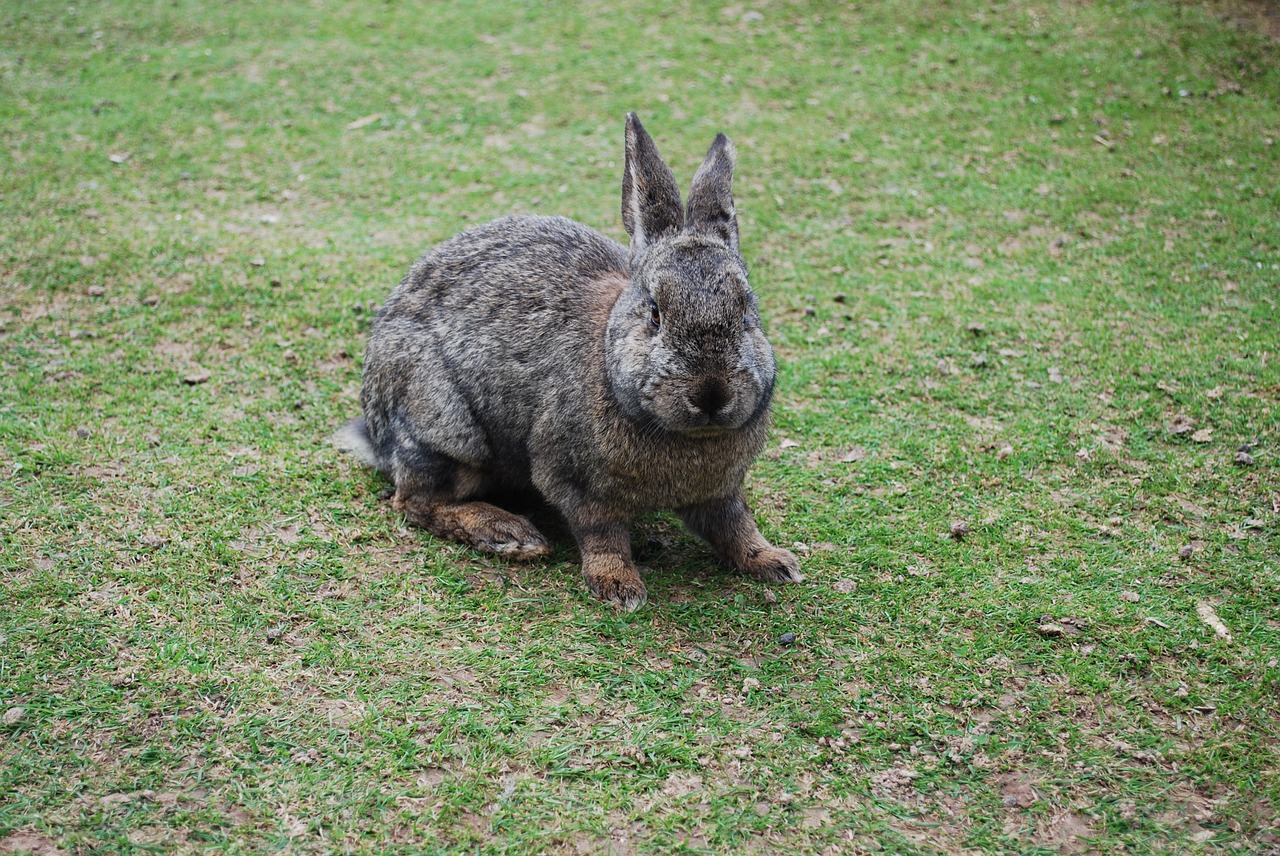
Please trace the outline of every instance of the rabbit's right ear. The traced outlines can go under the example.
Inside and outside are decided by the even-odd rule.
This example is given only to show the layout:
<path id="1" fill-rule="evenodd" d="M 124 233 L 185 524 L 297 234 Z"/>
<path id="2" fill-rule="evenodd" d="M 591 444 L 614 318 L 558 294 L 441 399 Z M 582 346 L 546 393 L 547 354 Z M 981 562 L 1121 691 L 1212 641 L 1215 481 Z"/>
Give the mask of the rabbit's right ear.
<path id="1" fill-rule="evenodd" d="M 672 172 L 662 160 L 652 139 L 642 125 L 633 111 L 626 116 L 625 144 L 625 160 L 622 187 L 622 215 L 625 228 L 631 239 L 631 251 L 633 255 L 661 237 L 679 232 L 683 225 L 683 213 L 680 193 Z"/>

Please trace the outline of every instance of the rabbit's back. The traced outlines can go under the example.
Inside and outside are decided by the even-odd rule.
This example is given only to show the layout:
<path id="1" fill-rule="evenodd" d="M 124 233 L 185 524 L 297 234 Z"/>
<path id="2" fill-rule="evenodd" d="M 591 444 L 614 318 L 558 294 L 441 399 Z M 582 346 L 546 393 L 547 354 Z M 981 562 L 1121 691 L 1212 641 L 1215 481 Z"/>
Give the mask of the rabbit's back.
<path id="1" fill-rule="evenodd" d="M 411 448 L 414 440 L 478 468 L 497 460 L 515 483 L 525 482 L 529 466 L 528 439 L 538 416 L 554 399 L 577 398 L 581 365 L 599 335 L 599 327 L 627 269 L 626 250 L 600 233 L 566 218 L 523 216 L 499 219 L 456 236 L 420 258 L 383 306 L 371 330 L 366 356 L 362 397 L 372 442 L 383 460 Z"/>
<path id="2" fill-rule="evenodd" d="M 627 250 L 595 230 L 563 217 L 514 216 L 501 218 L 458 234 L 419 259 L 385 304 L 386 313 L 422 318 L 428 313 L 448 312 L 452 318 L 499 318 L 506 311 L 553 310 L 578 297 L 574 292 L 605 273 L 627 271 Z"/>

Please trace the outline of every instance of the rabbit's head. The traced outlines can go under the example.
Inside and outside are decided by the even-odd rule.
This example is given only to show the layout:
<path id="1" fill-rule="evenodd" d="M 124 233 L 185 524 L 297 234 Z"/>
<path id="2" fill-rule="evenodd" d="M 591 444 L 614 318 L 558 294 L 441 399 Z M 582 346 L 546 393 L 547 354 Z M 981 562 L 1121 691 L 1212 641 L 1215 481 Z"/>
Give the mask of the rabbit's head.
<path id="1" fill-rule="evenodd" d="M 717 136 L 692 182 L 686 212 L 673 176 L 635 114 L 627 114 L 622 199 L 623 222 L 630 237 L 630 282 L 611 311 L 606 336 L 609 382 L 626 415 L 663 430 L 696 436 L 722 434 L 750 423 L 768 409 L 775 376 L 774 356 L 763 334 L 755 300 L 738 247 L 738 236 L 731 184 L 736 155 L 733 145 L 723 134 Z"/>

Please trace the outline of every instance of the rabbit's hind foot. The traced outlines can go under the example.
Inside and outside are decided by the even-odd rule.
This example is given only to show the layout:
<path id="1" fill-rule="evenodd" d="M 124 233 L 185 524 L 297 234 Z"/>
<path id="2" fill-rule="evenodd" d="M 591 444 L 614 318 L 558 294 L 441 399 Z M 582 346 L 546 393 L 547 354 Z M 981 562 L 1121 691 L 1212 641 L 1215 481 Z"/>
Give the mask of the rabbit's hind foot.
<path id="1" fill-rule="evenodd" d="M 551 548 L 545 536 L 527 519 L 487 503 L 477 501 L 453 502 L 413 495 L 406 497 L 397 494 L 393 501 L 393 507 L 405 514 L 409 522 L 439 536 L 506 558 L 522 561 L 544 558 L 550 554 Z"/>

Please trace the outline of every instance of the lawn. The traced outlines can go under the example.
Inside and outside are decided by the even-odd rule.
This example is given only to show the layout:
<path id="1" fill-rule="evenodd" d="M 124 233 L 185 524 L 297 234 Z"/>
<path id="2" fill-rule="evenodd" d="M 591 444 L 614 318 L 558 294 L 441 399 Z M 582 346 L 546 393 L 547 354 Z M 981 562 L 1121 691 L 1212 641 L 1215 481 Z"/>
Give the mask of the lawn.
<path id="1" fill-rule="evenodd" d="M 0 853 L 501 852 L 1278 853 L 1280 842 L 1280 48 L 1268 31 L 1267 7 L 1205 2 L 612 3 L 237 3 L 0 1 Z M 362 349 L 372 313 L 420 253 L 465 227 L 518 211 L 568 215 L 619 239 L 623 114 L 637 110 L 684 188 L 718 130 L 737 142 L 741 242 L 780 366 L 771 440 L 746 485 L 764 534 L 800 555 L 807 582 L 778 588 L 733 576 L 667 514 L 640 520 L 633 541 L 651 598 L 625 615 L 590 599 L 564 533 L 550 561 L 510 565 L 408 527 L 385 500 L 386 482 L 330 447 L 331 431 L 357 413 Z"/>

